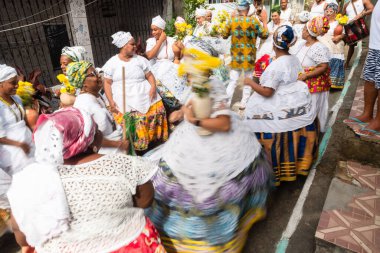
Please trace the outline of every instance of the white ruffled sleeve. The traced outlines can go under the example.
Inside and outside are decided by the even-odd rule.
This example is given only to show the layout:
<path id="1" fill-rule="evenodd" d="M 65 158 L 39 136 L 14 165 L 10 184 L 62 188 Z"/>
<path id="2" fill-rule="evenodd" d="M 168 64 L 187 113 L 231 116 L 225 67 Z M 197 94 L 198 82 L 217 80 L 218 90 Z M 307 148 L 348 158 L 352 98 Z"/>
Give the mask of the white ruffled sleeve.
<path id="1" fill-rule="evenodd" d="M 141 56 L 137 56 L 138 58 L 139 63 L 141 67 L 144 72 L 144 74 L 146 74 L 151 71 L 150 65 L 149 61 L 145 58 Z"/>
<path id="2" fill-rule="evenodd" d="M 136 188 L 138 185 L 142 185 L 149 181 L 153 176 L 156 172 L 159 167 L 146 158 L 134 156 L 129 156 L 121 154 L 116 154 L 113 159 L 121 160 L 124 169 L 126 178 L 127 184 L 133 196 L 136 194 Z"/>
<path id="3" fill-rule="evenodd" d="M 115 70 L 116 64 L 114 62 L 114 57 L 113 57 L 109 59 L 102 68 L 104 75 L 105 78 L 109 79 L 113 79 L 113 77 Z"/>
<path id="4" fill-rule="evenodd" d="M 322 63 L 329 63 L 330 59 L 331 58 L 329 49 L 323 44 L 321 42 L 317 42 L 313 45 L 312 45 L 307 54 L 308 58 L 309 57 L 318 65 Z"/>
<path id="5" fill-rule="evenodd" d="M 263 86 L 276 90 L 284 80 L 284 76 L 285 78 L 287 76 L 285 72 L 283 71 L 278 70 L 274 68 L 269 68 L 271 69 L 266 69 L 260 78 L 260 84 Z"/>

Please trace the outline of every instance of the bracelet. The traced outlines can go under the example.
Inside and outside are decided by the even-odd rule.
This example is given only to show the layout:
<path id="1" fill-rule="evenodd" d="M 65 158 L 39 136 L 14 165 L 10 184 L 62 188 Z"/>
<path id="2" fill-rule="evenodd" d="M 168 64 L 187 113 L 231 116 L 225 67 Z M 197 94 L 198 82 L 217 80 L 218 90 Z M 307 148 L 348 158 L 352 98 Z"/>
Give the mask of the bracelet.
<path id="1" fill-rule="evenodd" d="M 197 119 L 196 120 L 194 124 L 195 126 L 199 127 L 201 122 L 201 120 Z"/>

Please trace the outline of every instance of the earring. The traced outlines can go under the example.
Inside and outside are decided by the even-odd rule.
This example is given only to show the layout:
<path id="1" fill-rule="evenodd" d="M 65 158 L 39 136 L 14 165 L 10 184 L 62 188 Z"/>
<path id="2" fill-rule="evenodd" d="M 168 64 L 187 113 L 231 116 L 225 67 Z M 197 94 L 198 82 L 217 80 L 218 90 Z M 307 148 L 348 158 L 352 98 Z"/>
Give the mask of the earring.
<path id="1" fill-rule="evenodd" d="M 94 146 L 93 149 L 93 153 L 97 153 L 98 151 L 98 150 L 97 146 Z"/>

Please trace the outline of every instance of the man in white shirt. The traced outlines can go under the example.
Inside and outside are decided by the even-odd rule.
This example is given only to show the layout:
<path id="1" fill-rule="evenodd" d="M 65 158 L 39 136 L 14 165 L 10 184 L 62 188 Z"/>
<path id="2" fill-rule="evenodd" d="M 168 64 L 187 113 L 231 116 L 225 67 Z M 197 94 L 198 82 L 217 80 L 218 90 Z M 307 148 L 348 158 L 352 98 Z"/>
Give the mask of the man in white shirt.
<path id="1" fill-rule="evenodd" d="M 292 21 L 292 12 L 291 8 L 288 8 L 288 0 L 281 0 L 280 4 L 281 10 L 280 18 L 283 22 L 287 22 Z"/>

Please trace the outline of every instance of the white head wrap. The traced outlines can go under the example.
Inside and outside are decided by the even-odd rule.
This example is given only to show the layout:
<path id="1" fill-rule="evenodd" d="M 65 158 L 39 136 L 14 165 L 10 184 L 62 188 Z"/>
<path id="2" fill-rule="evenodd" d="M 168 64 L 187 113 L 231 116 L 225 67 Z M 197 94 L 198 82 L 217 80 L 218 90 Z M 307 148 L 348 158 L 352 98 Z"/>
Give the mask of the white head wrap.
<path id="1" fill-rule="evenodd" d="M 300 21 L 304 23 L 308 22 L 310 18 L 310 13 L 307 11 L 303 11 L 298 14 L 299 18 Z"/>
<path id="2" fill-rule="evenodd" d="M 133 38 L 130 32 L 126 32 L 120 31 L 110 36 L 113 38 L 112 45 L 113 43 L 116 47 L 121 48 L 123 47 Z"/>
<path id="3" fill-rule="evenodd" d="M 86 52 L 85 48 L 81 46 L 76 46 L 72 47 L 64 47 L 62 50 L 61 56 L 62 55 L 64 55 L 68 57 L 75 62 L 82 61 L 84 61 L 84 56 Z"/>
<path id="4" fill-rule="evenodd" d="M 178 16 L 175 21 L 175 24 L 185 23 L 186 22 L 182 17 Z"/>
<path id="5" fill-rule="evenodd" d="M 13 68 L 4 64 L 1 64 L 0 67 L 0 82 L 2 82 L 10 79 L 16 76 L 17 76 L 17 71 Z"/>
<path id="6" fill-rule="evenodd" d="M 207 16 L 207 10 L 203 9 L 196 9 L 195 14 L 196 17 L 203 17 Z"/>
<path id="7" fill-rule="evenodd" d="M 152 25 L 154 25 L 163 30 L 165 29 L 166 23 L 161 17 L 160 15 L 157 16 L 152 19 Z"/>

